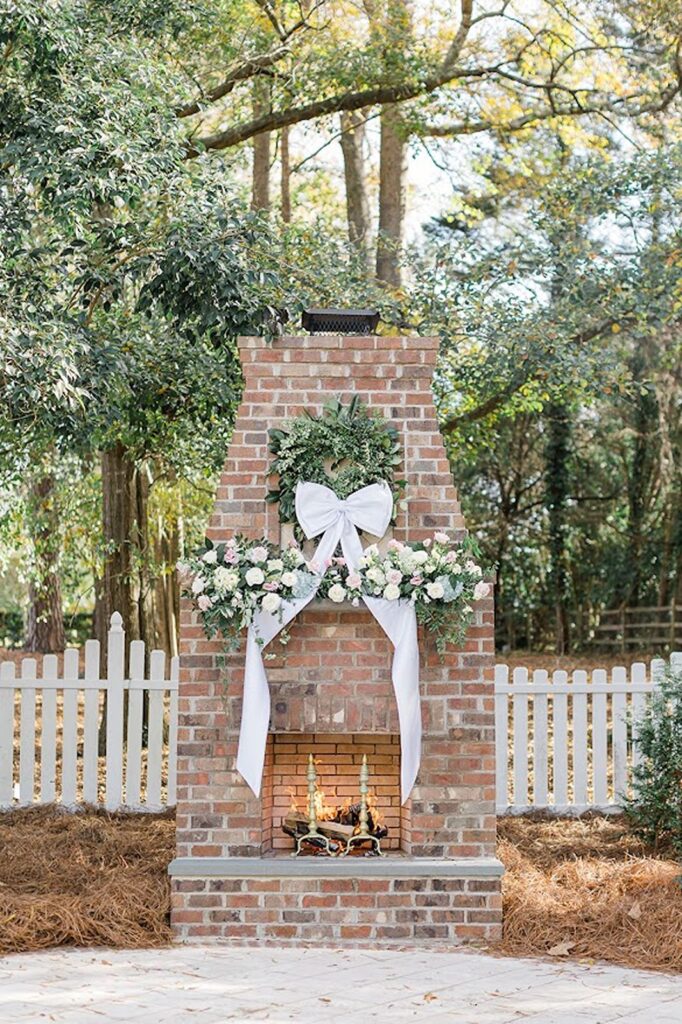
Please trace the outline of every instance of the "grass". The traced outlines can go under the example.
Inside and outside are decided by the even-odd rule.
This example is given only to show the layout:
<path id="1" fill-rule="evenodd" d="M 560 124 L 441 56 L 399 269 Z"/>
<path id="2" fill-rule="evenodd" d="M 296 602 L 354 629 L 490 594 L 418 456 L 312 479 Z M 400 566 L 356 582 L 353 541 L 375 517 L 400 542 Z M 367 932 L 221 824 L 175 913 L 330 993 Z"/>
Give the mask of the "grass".
<path id="1" fill-rule="evenodd" d="M 682 890 L 677 882 L 680 866 L 664 854 L 648 851 L 630 831 L 624 818 L 590 816 L 574 819 L 532 817 L 499 819 L 499 854 L 507 869 L 504 881 L 504 939 L 496 950 L 504 955 L 527 956 L 545 955 L 606 961 L 639 967 L 682 972 Z M 173 813 L 117 815 L 95 810 L 74 814 L 43 807 L 0 813 L 0 952 L 7 953 L 70 945 L 134 948 L 164 945 L 170 941 L 167 865 L 175 849 Z"/>

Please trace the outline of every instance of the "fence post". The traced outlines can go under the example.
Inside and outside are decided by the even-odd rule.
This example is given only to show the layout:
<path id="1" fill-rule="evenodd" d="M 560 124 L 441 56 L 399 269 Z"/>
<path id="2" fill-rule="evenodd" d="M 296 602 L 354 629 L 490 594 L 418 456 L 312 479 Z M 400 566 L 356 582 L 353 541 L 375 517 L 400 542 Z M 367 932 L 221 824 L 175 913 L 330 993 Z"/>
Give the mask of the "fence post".
<path id="1" fill-rule="evenodd" d="M 108 810 L 115 810 L 122 805 L 122 796 L 124 679 L 124 663 L 125 637 L 120 613 L 113 612 L 108 635 L 107 660 L 106 778 L 105 803 Z"/>

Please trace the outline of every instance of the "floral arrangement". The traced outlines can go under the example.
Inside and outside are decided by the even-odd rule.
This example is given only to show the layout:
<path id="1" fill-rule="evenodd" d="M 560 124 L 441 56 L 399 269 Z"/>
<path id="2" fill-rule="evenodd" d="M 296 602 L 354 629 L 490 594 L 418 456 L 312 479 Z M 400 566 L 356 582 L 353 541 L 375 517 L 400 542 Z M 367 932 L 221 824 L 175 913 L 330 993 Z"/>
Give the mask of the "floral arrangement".
<path id="1" fill-rule="evenodd" d="M 299 481 L 308 481 L 328 486 L 342 499 L 364 486 L 381 481 L 387 482 L 393 493 L 396 505 L 404 494 L 405 481 L 394 477 L 404 459 L 398 430 L 380 417 L 372 414 L 355 395 L 346 406 L 338 398 L 327 403 L 319 416 L 306 412 L 269 432 L 270 450 L 274 457 L 268 473 L 278 478 L 277 486 L 268 492 L 267 502 L 278 504 L 280 522 L 295 524 L 295 532 L 299 541 L 304 540 L 295 518 L 295 490 Z"/>
<path id="2" fill-rule="evenodd" d="M 446 533 L 436 533 L 432 539 L 410 544 L 390 540 L 384 555 L 375 544 L 367 547 L 356 571 L 349 571 L 344 559 L 336 556 L 328 565 L 321 566 L 309 561 L 295 544 L 281 550 L 265 540 L 251 541 L 239 536 L 214 546 L 210 541 L 190 562 L 179 565 L 185 591 L 193 597 L 209 637 L 220 631 L 233 649 L 238 643 L 241 630 L 251 624 L 258 608 L 276 614 L 287 599 L 307 597 L 319 581 L 317 595 L 339 604 L 347 600 L 356 606 L 363 596 L 379 597 L 391 601 L 405 600 L 414 605 L 418 620 L 433 637 L 438 651 L 442 653 L 447 643 L 461 643 L 473 612 L 473 604 L 489 595 L 490 587 L 482 578 L 482 569 L 474 559 L 471 543 L 454 543 Z M 286 632 L 280 639 L 287 642 Z"/>
<path id="3" fill-rule="evenodd" d="M 300 549 L 295 546 L 282 550 L 264 539 L 253 541 L 238 535 L 216 546 L 207 538 L 204 547 L 190 561 L 177 563 L 184 592 L 192 597 L 201 615 L 205 630 L 209 638 L 220 632 L 231 650 L 237 648 L 242 629 L 251 625 L 256 612 L 261 609 L 271 613 L 278 613 L 284 600 L 308 596 L 316 581 Z"/>

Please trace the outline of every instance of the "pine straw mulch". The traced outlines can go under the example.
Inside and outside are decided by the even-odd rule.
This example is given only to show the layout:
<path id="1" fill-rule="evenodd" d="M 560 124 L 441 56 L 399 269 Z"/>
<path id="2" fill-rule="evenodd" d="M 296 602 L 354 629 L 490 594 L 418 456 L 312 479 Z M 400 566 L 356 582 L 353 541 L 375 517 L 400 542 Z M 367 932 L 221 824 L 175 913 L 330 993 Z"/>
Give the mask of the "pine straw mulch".
<path id="1" fill-rule="evenodd" d="M 498 853 L 507 870 L 503 881 L 504 935 L 499 951 L 514 956 L 545 955 L 575 959 L 597 959 L 640 968 L 682 971 L 682 888 L 679 881 L 682 868 L 669 853 L 650 851 L 629 830 L 625 818 L 589 815 L 576 819 L 559 819 L 539 816 L 520 818 L 506 817 L 498 820 Z"/>
<path id="2" fill-rule="evenodd" d="M 112 815 L 95 809 L 73 814 L 48 807 L 11 810 L 0 814 L 0 953 L 27 951 L 62 945 L 136 948 L 163 945 L 170 942 L 168 864 L 174 853 L 175 825 L 173 813 Z"/>
<path id="3" fill-rule="evenodd" d="M 504 882 L 504 938 L 497 951 L 509 955 L 603 960 L 643 968 L 682 971 L 682 890 L 677 880 L 681 870 L 679 864 L 647 849 L 629 832 L 624 818 L 594 816 L 572 819 L 513 817 L 499 819 L 499 854 L 506 867 Z M 170 941 L 167 866 L 175 851 L 173 814 L 111 814 L 93 809 L 75 815 L 44 806 L 0 813 L 0 953 L 36 950 L 58 945 L 101 946 L 132 948 L 163 945 Z"/>

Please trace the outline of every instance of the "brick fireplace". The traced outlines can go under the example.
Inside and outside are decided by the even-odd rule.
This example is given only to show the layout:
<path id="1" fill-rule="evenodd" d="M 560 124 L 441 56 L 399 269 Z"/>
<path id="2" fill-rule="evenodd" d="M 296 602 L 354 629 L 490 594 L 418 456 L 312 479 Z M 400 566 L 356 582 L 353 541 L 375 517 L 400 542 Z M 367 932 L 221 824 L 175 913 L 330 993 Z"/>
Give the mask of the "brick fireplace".
<path id="1" fill-rule="evenodd" d="M 434 944 L 498 937 L 501 929 L 500 864 L 495 855 L 493 660 L 493 599 L 478 602 L 475 620 L 461 649 L 449 649 L 441 662 L 430 639 L 420 635 L 423 738 L 421 769 L 409 802 L 399 806 L 399 727 L 390 676 L 392 646 L 366 608 L 313 601 L 294 621 L 286 650 L 274 640 L 267 666 L 272 708 L 261 797 L 257 799 L 234 768 L 241 714 L 244 650 L 225 656 L 219 640 L 208 641 L 187 602 L 182 609 L 178 752 L 177 856 L 171 865 L 173 927 L 178 940 L 243 943 Z M 464 525 L 437 424 L 430 388 L 439 343 L 433 338 L 313 336 L 239 340 L 246 384 L 208 532 L 215 541 L 237 532 L 286 541 L 275 507 L 267 505 L 268 429 L 306 409 L 319 412 L 328 399 L 356 395 L 399 428 L 403 441 L 408 502 L 392 532 L 399 539 L 420 540 L 439 530 L 461 535 Z M 280 828 L 292 801 L 305 806 L 305 765 L 312 752 L 327 800 L 340 803 L 356 798 L 359 763 L 366 753 L 373 796 L 389 830 L 382 857 L 290 857 L 294 843 Z"/>

